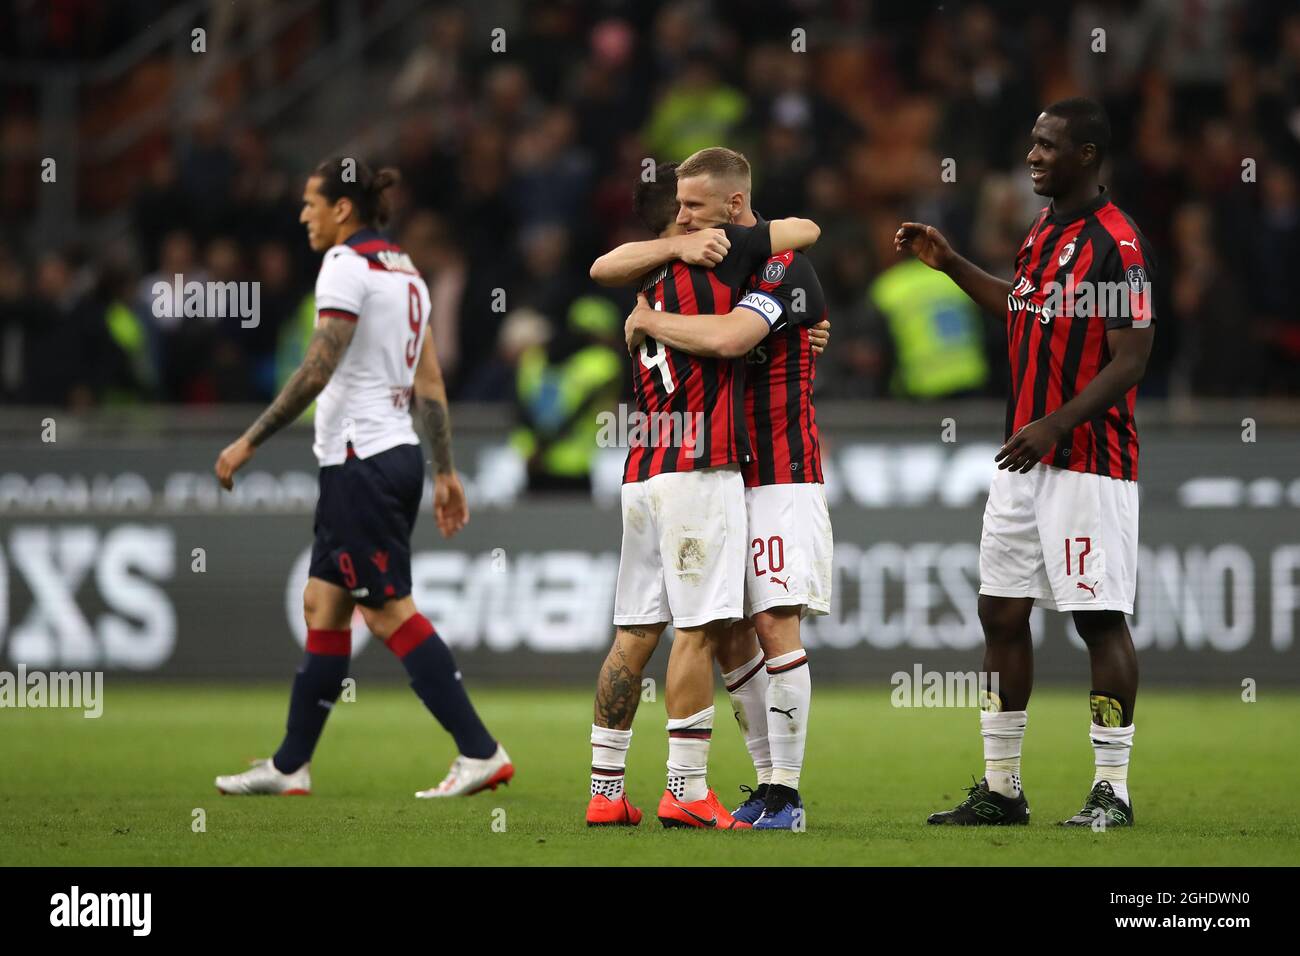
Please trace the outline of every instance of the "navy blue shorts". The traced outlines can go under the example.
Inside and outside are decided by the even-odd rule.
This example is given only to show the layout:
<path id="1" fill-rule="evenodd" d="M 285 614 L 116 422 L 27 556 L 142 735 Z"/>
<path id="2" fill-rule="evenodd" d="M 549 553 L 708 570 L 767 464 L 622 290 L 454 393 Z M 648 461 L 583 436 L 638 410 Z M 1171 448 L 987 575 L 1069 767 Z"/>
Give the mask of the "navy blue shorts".
<path id="1" fill-rule="evenodd" d="M 402 444 L 365 459 L 350 457 L 342 464 L 319 469 L 319 494 L 314 523 L 315 538 L 308 575 L 348 590 L 357 603 L 376 609 L 389 600 L 411 594 L 410 539 L 422 497 L 425 471 L 420 445 Z"/>

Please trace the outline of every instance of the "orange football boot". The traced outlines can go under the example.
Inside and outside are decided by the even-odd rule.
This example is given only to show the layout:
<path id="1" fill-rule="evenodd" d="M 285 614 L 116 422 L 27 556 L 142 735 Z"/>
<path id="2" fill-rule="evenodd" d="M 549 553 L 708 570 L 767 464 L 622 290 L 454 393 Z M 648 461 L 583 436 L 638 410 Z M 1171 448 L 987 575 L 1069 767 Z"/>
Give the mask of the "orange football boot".
<path id="1" fill-rule="evenodd" d="M 704 799 L 691 802 L 679 801 L 669 790 L 665 790 L 657 811 L 659 820 L 665 828 L 676 827 L 690 827 L 706 829 L 752 829 L 750 824 L 736 820 L 720 802 L 711 788 Z"/>
<path id="2" fill-rule="evenodd" d="M 631 804 L 625 795 L 614 801 L 602 794 L 597 794 L 592 796 L 587 809 L 586 820 L 588 826 L 637 826 L 642 818 L 642 811 Z"/>

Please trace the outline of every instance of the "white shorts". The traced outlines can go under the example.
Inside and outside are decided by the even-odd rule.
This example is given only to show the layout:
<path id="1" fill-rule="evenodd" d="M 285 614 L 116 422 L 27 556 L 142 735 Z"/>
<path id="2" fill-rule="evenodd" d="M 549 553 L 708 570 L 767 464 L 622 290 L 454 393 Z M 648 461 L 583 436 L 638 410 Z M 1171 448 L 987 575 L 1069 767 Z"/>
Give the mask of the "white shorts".
<path id="1" fill-rule="evenodd" d="M 698 627 L 716 620 L 731 621 L 742 617 L 746 534 L 744 485 L 738 466 L 732 465 L 692 471 L 663 474 L 622 486 L 623 536 L 613 622 L 617 627 L 670 622 L 676 627 Z"/>
<path id="2" fill-rule="evenodd" d="M 1063 470 L 1039 463 L 1027 475 L 999 469 L 995 474 L 984 513 L 980 550 L 980 594 L 1008 597 L 1033 597 L 1037 606 L 1061 611 L 1114 610 L 1132 614 L 1136 587 L 1138 531 L 1138 490 L 1135 482 L 1088 473 Z"/>
<path id="3" fill-rule="evenodd" d="M 803 606 L 801 616 L 829 614 L 832 584 L 833 536 L 823 486 L 818 483 L 790 483 L 745 488 L 748 531 L 748 553 L 745 572 L 745 616 L 777 606 Z"/>

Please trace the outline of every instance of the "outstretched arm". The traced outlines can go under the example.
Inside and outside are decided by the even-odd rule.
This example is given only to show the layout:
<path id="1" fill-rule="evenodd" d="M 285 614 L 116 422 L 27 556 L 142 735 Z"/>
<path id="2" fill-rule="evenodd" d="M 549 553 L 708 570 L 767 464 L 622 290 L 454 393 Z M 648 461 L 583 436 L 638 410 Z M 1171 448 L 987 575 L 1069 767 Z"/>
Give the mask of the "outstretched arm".
<path id="1" fill-rule="evenodd" d="M 955 252 L 944 237 L 935 227 L 919 223 L 903 222 L 896 233 L 893 243 L 897 252 L 910 254 L 932 268 L 945 273 L 975 302 L 984 310 L 994 316 L 1006 315 L 1007 299 L 1011 292 L 1011 283 L 991 275 Z"/>
<path id="2" fill-rule="evenodd" d="M 224 488 L 232 490 L 234 473 L 251 459 L 257 447 L 301 415 L 325 387 L 346 352 L 356 330 L 356 321 L 332 316 L 322 316 L 309 344 L 304 360 L 271 404 L 243 435 L 221 452 L 215 467 L 216 475 Z"/>

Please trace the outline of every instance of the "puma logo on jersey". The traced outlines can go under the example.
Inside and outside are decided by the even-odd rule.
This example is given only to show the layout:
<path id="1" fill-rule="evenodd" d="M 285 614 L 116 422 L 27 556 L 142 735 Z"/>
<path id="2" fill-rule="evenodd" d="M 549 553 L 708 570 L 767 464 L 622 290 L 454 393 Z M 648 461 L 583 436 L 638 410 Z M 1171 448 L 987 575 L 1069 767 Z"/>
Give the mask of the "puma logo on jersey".
<path id="1" fill-rule="evenodd" d="M 1119 246 L 1122 247 L 1128 244 L 1135 252 L 1139 250 L 1138 249 L 1136 239 L 1129 240 L 1119 240 Z"/>
<path id="2" fill-rule="evenodd" d="M 1095 587 L 1101 582 L 1097 582 L 1090 586 L 1082 582 L 1077 582 L 1077 589 L 1082 589 L 1086 590 L 1094 597 L 1096 596 L 1095 591 Z"/>
<path id="3" fill-rule="evenodd" d="M 781 584 L 786 591 L 789 592 L 788 583 L 789 575 L 784 581 L 774 575 L 770 575 L 770 582 Z"/>
<path id="4" fill-rule="evenodd" d="M 381 573 L 387 573 L 389 561 L 389 555 L 387 551 L 378 550 L 370 556 L 370 560 L 374 563 Z"/>

